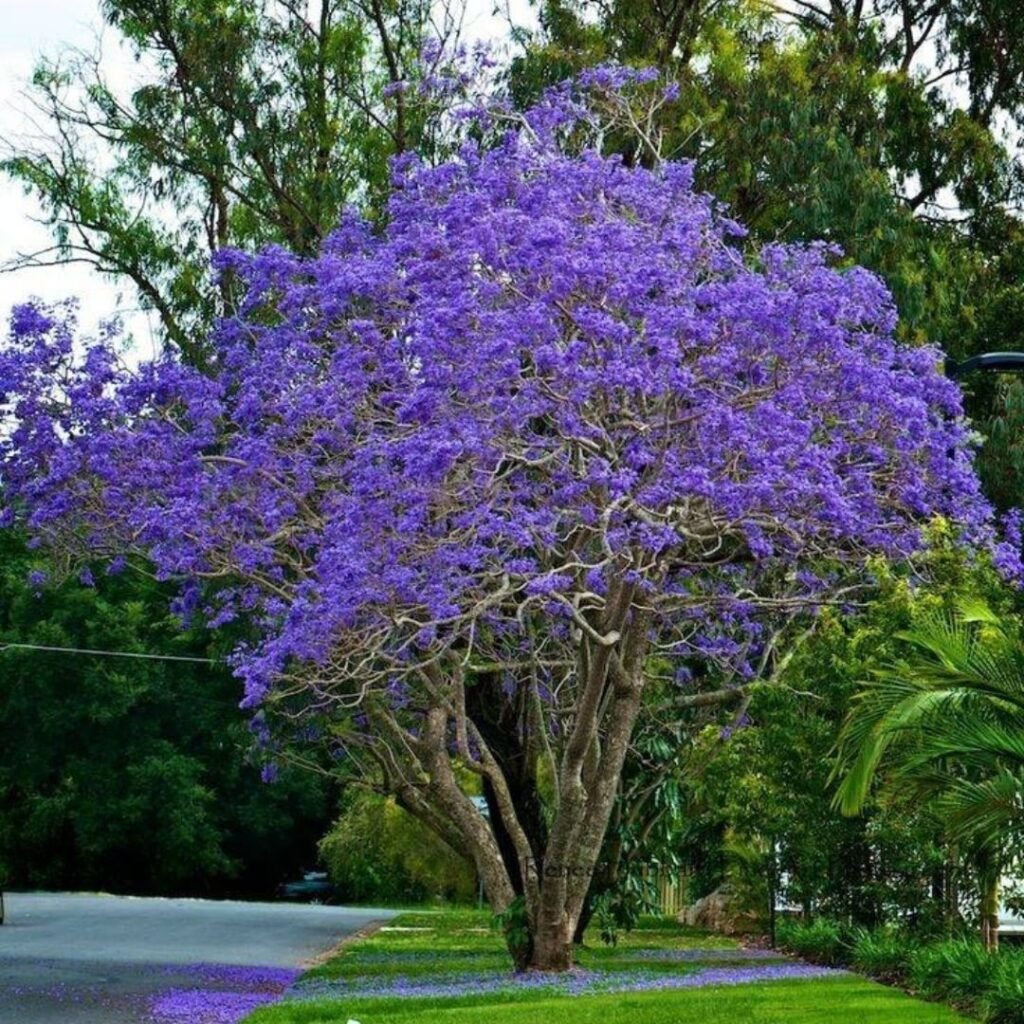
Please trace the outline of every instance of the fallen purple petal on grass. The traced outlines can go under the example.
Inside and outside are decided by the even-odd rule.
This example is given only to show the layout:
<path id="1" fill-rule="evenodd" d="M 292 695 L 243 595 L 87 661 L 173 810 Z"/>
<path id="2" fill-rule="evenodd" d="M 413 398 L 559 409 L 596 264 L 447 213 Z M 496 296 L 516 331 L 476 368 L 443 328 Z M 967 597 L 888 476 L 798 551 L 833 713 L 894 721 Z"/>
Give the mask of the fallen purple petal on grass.
<path id="1" fill-rule="evenodd" d="M 689 948 L 678 949 L 664 948 L 648 948 L 650 949 L 624 950 L 625 955 L 634 959 L 662 961 L 701 962 L 720 960 L 734 961 L 785 960 L 784 956 L 776 950 L 760 948 L 727 948 L 711 949 Z"/>
<path id="2" fill-rule="evenodd" d="M 805 964 L 773 964 L 753 967 L 729 968 L 710 968 L 692 974 L 679 976 L 669 975 L 659 975 L 647 978 L 628 988 L 616 988 L 615 991 L 636 991 L 681 988 L 699 988 L 717 985 L 731 985 L 762 981 L 818 978 L 845 975 L 848 971 Z"/>
<path id="3" fill-rule="evenodd" d="M 496 973 L 488 977 L 478 973 L 418 978 L 401 976 L 384 979 L 365 977 L 337 980 L 314 979 L 297 985 L 285 995 L 288 1000 L 306 1000 L 326 998 L 435 997 L 455 997 L 471 994 L 541 990 L 573 995 L 705 987 L 715 985 L 729 985 L 786 979 L 819 978 L 847 973 L 836 969 L 796 963 L 779 963 L 748 966 L 710 967 L 683 974 L 669 974 L 644 971 L 596 971 L 577 968 L 563 974 L 532 972 L 520 975 Z"/>

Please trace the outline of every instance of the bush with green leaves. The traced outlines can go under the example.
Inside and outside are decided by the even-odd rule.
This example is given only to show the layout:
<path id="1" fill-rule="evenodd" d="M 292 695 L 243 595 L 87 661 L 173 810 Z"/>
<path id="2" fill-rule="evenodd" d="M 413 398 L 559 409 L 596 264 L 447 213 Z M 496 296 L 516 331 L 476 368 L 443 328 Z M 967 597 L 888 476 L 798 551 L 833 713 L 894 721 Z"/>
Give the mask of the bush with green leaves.
<path id="1" fill-rule="evenodd" d="M 825 918 L 819 918 L 809 923 L 788 919 L 779 921 L 776 928 L 776 938 L 779 945 L 792 951 L 803 959 L 823 965 L 841 965 L 849 962 L 851 953 L 850 937 L 845 927 L 839 923 Z"/>
<path id="2" fill-rule="evenodd" d="M 29 546 L 21 535 L 5 530 L 0 532 L 0 851 L 10 888 L 127 892 L 139 895 L 264 897 L 308 864 L 331 820 L 332 782 L 282 761 L 275 783 L 267 786 L 249 757 L 254 737 L 238 708 L 243 688 L 222 660 L 230 642 L 245 632 L 237 622 L 215 638 L 204 632 L 197 618 L 186 628 L 168 608 L 174 589 L 137 572 L 88 574 L 89 586 L 60 578 L 60 567 Z M 141 657 L 100 657 L 52 648 L 121 651 Z M 154 660 L 150 654 L 169 655 L 180 660 Z M 24 649 L 17 644 L 37 645 L 51 650 Z"/>
<path id="3" fill-rule="evenodd" d="M 987 952 L 981 943 L 974 939 L 959 939 L 922 947 L 911 955 L 908 979 L 912 987 L 923 995 L 948 1001 L 963 1009 L 978 1015 L 987 1024 L 1024 1024 L 1024 950 L 1006 947 L 994 954 Z"/>
<path id="4" fill-rule="evenodd" d="M 987 988 L 979 1000 L 985 1024 L 1024 1024 L 1024 953 L 1017 950 L 1010 951 L 1004 950 L 998 955 L 996 965 Z"/>
<path id="5" fill-rule="evenodd" d="M 353 792 L 348 796 L 340 816 L 320 844 L 321 858 L 342 899 L 349 902 L 414 903 L 437 901 L 468 903 L 476 896 L 476 874 L 469 863 L 391 799 L 367 792 Z"/>
<path id="6" fill-rule="evenodd" d="M 958 1008 L 978 1016 L 987 1024 L 1024 1024 L 1024 949 L 1003 947 L 997 954 L 987 951 L 982 943 L 973 937 L 922 944 L 918 937 L 893 928 L 859 929 L 849 932 L 839 923 L 822 917 L 810 923 L 786 917 L 778 922 L 776 932 L 779 945 L 806 960 L 829 965 L 846 965 L 886 983 L 907 985 L 923 997 L 950 1002 Z"/>
<path id="7" fill-rule="evenodd" d="M 892 983 L 902 981 L 909 971 L 911 957 L 919 949 L 919 943 L 911 937 L 899 931 L 887 928 L 873 929 L 859 929 L 853 934 L 850 958 L 852 967 L 876 979 Z"/>
<path id="8" fill-rule="evenodd" d="M 964 938 L 928 945 L 917 950 L 910 956 L 908 980 L 912 988 L 926 996 L 950 1000 L 955 1003 L 969 1005 L 980 999 L 990 988 L 1001 958 L 988 953 L 978 940 Z"/>

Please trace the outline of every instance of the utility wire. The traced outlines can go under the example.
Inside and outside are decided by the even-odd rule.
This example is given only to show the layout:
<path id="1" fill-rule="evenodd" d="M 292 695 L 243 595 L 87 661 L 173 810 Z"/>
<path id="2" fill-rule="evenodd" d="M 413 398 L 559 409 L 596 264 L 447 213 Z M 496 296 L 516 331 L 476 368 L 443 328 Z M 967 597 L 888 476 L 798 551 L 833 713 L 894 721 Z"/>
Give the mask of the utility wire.
<path id="1" fill-rule="evenodd" d="M 0 653 L 10 649 L 77 654 L 100 656 L 196 663 L 209 664 L 224 664 L 221 659 L 133 652 L 104 650 L 29 644 L 25 643 L 1 643 L 0 648 Z"/>

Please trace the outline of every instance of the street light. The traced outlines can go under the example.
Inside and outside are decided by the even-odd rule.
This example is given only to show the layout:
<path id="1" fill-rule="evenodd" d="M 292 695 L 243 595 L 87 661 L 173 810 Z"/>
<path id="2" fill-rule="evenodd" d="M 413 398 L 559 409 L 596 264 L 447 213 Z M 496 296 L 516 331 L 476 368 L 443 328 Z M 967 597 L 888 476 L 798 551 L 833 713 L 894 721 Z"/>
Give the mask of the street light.
<path id="1" fill-rule="evenodd" d="M 959 363 L 949 357 L 945 359 L 945 372 L 947 376 L 956 379 L 976 370 L 982 370 L 996 372 L 1024 371 L 1024 352 L 992 352 L 973 356 Z"/>

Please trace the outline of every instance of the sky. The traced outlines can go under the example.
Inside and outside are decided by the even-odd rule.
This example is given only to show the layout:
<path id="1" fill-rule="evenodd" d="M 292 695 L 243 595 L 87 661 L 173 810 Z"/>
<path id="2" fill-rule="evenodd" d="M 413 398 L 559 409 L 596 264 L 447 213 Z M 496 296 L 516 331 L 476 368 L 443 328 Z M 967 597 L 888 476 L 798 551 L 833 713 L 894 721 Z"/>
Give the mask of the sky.
<path id="1" fill-rule="evenodd" d="M 17 138 L 33 131 L 28 104 L 22 92 L 41 55 L 55 55 L 68 45 L 92 50 L 100 33 L 99 0 L 0 0 L 0 139 Z M 55 302 L 74 296 L 80 301 L 80 319 L 83 329 L 91 334 L 101 321 L 119 313 L 142 352 L 157 350 L 153 322 L 139 310 L 131 284 L 118 284 L 83 264 L 69 264 L 56 268 L 28 268 L 0 274 L 0 320 L 5 326 L 12 306 L 32 296 Z M 20 253 L 36 252 L 52 244 L 48 229 L 37 222 L 42 213 L 37 203 L 17 185 L 0 176 L 0 224 L 0 268 Z M 465 27 L 466 39 L 494 38 L 502 32 L 504 22 L 492 14 L 496 0 L 468 0 Z M 130 54 L 118 46 L 117 34 L 109 30 L 102 37 L 105 73 L 116 84 L 130 84 L 136 68 Z M 513 15 L 521 23 L 529 17 L 528 0 L 509 0 Z"/>
<path id="2" fill-rule="evenodd" d="M 97 0 L 0 0 L 0 137 L 13 138 L 32 131 L 23 90 L 40 55 L 57 53 L 66 44 L 91 48 L 101 27 Z M 131 311 L 135 301 L 130 289 L 120 288 L 83 265 L 69 265 L 58 268 L 24 269 L 0 275 L 0 317 L 5 325 L 11 306 L 33 295 L 52 302 L 74 296 L 80 300 L 82 325 L 91 331 L 100 320 L 121 309 L 131 323 L 131 330 L 141 339 L 151 334 L 145 317 Z M 36 222 L 42 212 L 34 200 L 24 195 L 20 186 L 0 177 L 0 211 L 3 227 L 0 237 L 0 267 L 19 253 L 38 251 L 51 243 L 48 230 Z M 120 54 L 108 33 L 112 75 L 130 74 L 131 60 L 127 54 Z"/>

